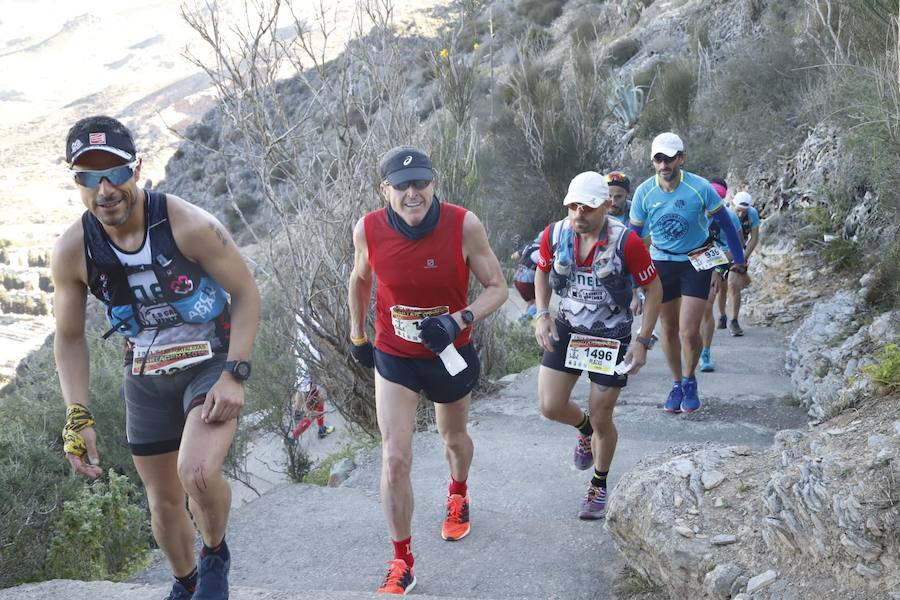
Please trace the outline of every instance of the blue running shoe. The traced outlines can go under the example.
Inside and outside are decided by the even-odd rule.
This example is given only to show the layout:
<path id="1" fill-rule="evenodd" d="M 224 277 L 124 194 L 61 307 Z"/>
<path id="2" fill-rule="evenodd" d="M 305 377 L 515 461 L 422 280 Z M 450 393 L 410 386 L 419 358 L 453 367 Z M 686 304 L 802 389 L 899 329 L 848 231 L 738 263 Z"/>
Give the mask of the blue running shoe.
<path id="1" fill-rule="evenodd" d="M 710 372 L 714 371 L 715 367 L 715 363 L 711 358 L 711 353 L 710 349 L 706 348 L 701 351 L 699 362 L 700 371 L 705 372 Z"/>
<path id="2" fill-rule="evenodd" d="M 580 470 L 585 470 L 594 464 L 591 443 L 592 436 L 585 436 L 578 432 L 576 446 L 574 452 L 573 461 L 576 468 Z"/>
<path id="3" fill-rule="evenodd" d="M 169 594 L 164 600 L 192 600 L 192 595 L 180 582 L 176 581 L 173 585 L 172 589 Z"/>
<path id="4" fill-rule="evenodd" d="M 228 600 L 229 595 L 228 584 L 228 574 L 230 566 L 230 555 L 226 560 L 216 554 L 209 554 L 200 558 L 199 567 L 199 582 L 191 600 Z"/>
<path id="5" fill-rule="evenodd" d="M 679 382 L 674 383 L 664 404 L 664 411 L 671 413 L 677 413 L 681 412 L 682 401 L 684 396 L 681 383 Z"/>
<path id="6" fill-rule="evenodd" d="M 701 402 L 698 396 L 697 386 L 697 382 L 695 378 L 683 380 L 681 386 L 683 390 L 683 399 L 681 405 L 681 410 L 686 413 L 690 413 L 700 409 L 701 407 Z"/>

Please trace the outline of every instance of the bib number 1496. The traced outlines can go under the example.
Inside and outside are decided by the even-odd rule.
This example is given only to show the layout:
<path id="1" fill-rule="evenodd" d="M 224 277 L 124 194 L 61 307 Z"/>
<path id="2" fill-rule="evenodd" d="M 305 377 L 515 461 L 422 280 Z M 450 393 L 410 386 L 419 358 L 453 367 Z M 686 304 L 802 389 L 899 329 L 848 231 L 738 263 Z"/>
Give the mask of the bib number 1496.
<path id="1" fill-rule="evenodd" d="M 609 375 L 613 375 L 620 348 L 620 341 L 616 340 L 584 335 L 572 334 L 567 350 L 565 366 L 570 368 Z"/>

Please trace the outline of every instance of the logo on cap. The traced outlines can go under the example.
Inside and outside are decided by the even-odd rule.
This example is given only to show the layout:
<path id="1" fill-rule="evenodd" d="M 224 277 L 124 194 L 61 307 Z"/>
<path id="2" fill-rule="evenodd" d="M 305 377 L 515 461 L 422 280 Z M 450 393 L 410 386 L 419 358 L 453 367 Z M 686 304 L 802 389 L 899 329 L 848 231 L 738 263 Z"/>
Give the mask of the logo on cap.
<path id="1" fill-rule="evenodd" d="M 106 134 L 101 132 L 102 133 L 89 133 L 89 144 L 94 145 L 106 145 Z"/>
<path id="2" fill-rule="evenodd" d="M 83 146 L 83 142 L 79 139 L 77 139 L 71 143 L 70 149 L 71 153 L 74 153 Z"/>
<path id="3" fill-rule="evenodd" d="M 413 158 L 412 155 L 408 155 L 404 160 L 402 164 L 405 166 L 408 166 L 411 162 Z"/>

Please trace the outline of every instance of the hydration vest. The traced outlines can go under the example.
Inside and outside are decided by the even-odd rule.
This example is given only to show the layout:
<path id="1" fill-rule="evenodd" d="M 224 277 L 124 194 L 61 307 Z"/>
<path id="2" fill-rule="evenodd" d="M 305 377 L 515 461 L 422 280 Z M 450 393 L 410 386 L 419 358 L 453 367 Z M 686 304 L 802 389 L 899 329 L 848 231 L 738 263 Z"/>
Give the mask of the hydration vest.
<path id="1" fill-rule="evenodd" d="M 518 262 L 518 266 L 531 270 L 535 270 L 537 266 L 535 262 L 532 259 L 532 254 L 537 250 L 539 250 L 540 245 L 538 241 L 529 241 L 520 251 L 520 257 Z"/>
<path id="2" fill-rule="evenodd" d="M 82 216 L 82 222 L 89 291 L 107 306 L 106 314 L 111 328 L 103 338 L 117 332 L 130 340 L 147 330 L 154 331 L 154 340 L 162 331 L 193 324 L 206 324 L 216 320 L 212 335 L 209 327 L 201 327 L 203 338 L 214 337 L 212 349 L 227 347 L 229 325 L 227 296 L 223 288 L 204 271 L 200 265 L 189 260 L 180 252 L 176 244 L 168 217 L 166 195 L 146 190 L 147 200 L 144 207 L 146 226 L 144 244 L 150 244 L 151 264 L 123 265 L 113 248 L 110 240 L 99 221 L 87 210 Z M 131 286 L 129 275 L 141 274 L 151 286 Z M 168 337 L 190 338 L 192 333 L 185 331 L 173 336 L 160 335 L 159 343 L 166 342 Z"/>
<path id="3" fill-rule="evenodd" d="M 629 308 L 633 294 L 632 279 L 624 262 L 624 247 L 629 229 L 617 219 L 606 218 L 607 243 L 596 250 L 590 267 L 577 266 L 577 260 L 573 262 L 568 285 L 563 292 L 560 305 L 559 316 L 580 333 L 618 338 L 623 338 L 630 334 L 633 318 Z M 554 255 L 563 229 L 572 228 L 567 218 L 553 224 L 551 231 L 551 251 Z"/>

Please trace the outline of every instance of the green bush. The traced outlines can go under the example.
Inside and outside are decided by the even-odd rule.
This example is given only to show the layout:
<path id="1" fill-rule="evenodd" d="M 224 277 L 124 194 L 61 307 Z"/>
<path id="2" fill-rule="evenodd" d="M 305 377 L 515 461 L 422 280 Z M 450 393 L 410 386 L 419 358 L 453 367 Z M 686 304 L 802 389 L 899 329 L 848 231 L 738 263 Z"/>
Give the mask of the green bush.
<path id="1" fill-rule="evenodd" d="M 55 536 L 66 501 L 77 501 L 88 483 L 70 474 L 70 468 L 62 450 L 60 433 L 64 425 L 65 415 L 52 348 L 52 340 L 28 357 L 19 367 L 16 378 L 0 395 L 0 419 L 5 425 L 0 431 L 0 540 L 0 588 L 27 582 L 68 576 L 58 571 L 60 565 L 49 560 L 46 544 L 36 544 L 34 540 L 51 540 Z M 100 339 L 99 333 L 106 329 L 99 324 L 88 329 L 88 340 L 90 355 L 90 407 L 97 421 L 98 450 L 103 467 L 126 475 L 130 481 L 139 481 L 126 443 L 124 404 L 121 398 L 122 344 Z M 129 495 L 137 509 L 129 515 L 141 514 L 140 521 L 146 522 L 143 500 Z M 141 557 L 121 555 L 121 566 Z M 149 547 L 146 534 L 142 539 L 143 548 Z"/>
<path id="2" fill-rule="evenodd" d="M 487 374 L 491 379 L 498 379 L 508 374 L 521 372 L 539 364 L 543 353 L 535 340 L 532 322 L 530 320 L 522 323 L 516 322 L 503 324 L 494 329 L 495 356 Z"/>
<path id="3" fill-rule="evenodd" d="M 866 299 L 869 304 L 875 308 L 882 311 L 896 310 L 900 309 L 900 245 L 895 241 L 892 247 L 886 252 L 879 254 L 880 258 L 875 271 L 875 279 L 868 288 Z"/>
<path id="4" fill-rule="evenodd" d="M 562 15 L 564 5 L 566 4 L 567 0 L 520 0 L 516 7 L 516 12 L 526 17 L 535 23 L 544 27 L 548 26 L 557 18 Z"/>
<path id="5" fill-rule="evenodd" d="M 644 137 L 651 138 L 663 131 L 673 130 L 687 135 L 691 126 L 691 112 L 697 91 L 696 64 L 688 61 L 674 61 L 660 66 L 652 83 L 645 107 L 637 121 L 640 134 Z"/>
<path id="6" fill-rule="evenodd" d="M 574 44 L 579 45 L 586 45 L 591 43 L 597 39 L 598 29 L 598 24 L 596 20 L 589 15 L 584 15 L 583 18 L 578 19 L 574 29 L 571 32 L 571 38 Z"/>
<path id="7" fill-rule="evenodd" d="M 146 563 L 149 553 L 148 545 L 149 529 L 144 512 L 137 503 L 139 491 L 126 477 L 109 470 L 109 483 L 99 480 L 83 487 L 78 498 L 64 502 L 62 512 L 55 522 L 48 549 L 47 566 L 57 577 L 76 579 L 106 579 L 121 580 L 131 575 L 135 567 Z"/>
<path id="8" fill-rule="evenodd" d="M 24 289 L 26 285 L 25 282 L 21 276 L 9 274 L 4 274 L 2 283 L 3 287 L 7 290 Z"/>
<path id="9" fill-rule="evenodd" d="M 821 250 L 822 257 L 837 270 L 845 270 L 854 267 L 858 264 L 859 252 L 859 247 L 857 243 L 852 240 L 837 238 L 826 243 Z"/>
<path id="10" fill-rule="evenodd" d="M 886 388 L 888 393 L 895 393 L 900 391 L 900 347 L 893 343 L 890 343 L 883 347 L 875 356 L 877 363 L 863 367 L 863 372 L 874 382 Z"/>
<path id="11" fill-rule="evenodd" d="M 808 135 L 808 124 L 818 122 L 820 117 L 806 113 L 809 91 L 821 75 L 821 71 L 811 68 L 818 61 L 803 44 L 795 43 L 796 34 L 785 25 L 771 23 L 764 44 L 752 38 L 738 44 L 727 59 L 706 75 L 711 81 L 701 89 L 691 109 L 692 141 L 688 152 L 691 168 L 700 173 L 732 173 L 740 178 L 751 164 L 758 168 L 778 168 L 778 157 L 791 155 Z"/>
<path id="12" fill-rule="evenodd" d="M 624 37 L 613 42 L 607 46 L 607 54 L 606 65 L 612 67 L 620 67 L 626 63 L 640 51 L 642 46 L 640 40 L 636 38 Z"/>

